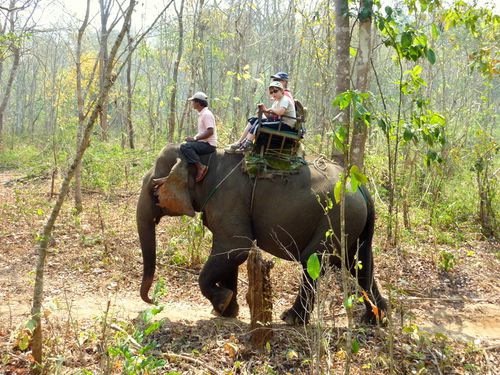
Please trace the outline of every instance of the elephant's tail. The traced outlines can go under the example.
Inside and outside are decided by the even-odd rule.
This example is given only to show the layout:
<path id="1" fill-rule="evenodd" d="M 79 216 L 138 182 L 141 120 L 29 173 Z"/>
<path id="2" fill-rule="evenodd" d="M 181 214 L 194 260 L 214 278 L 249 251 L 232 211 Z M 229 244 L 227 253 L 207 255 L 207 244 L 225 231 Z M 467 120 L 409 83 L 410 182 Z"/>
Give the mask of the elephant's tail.
<path id="1" fill-rule="evenodd" d="M 363 268 L 358 277 L 366 278 L 364 285 L 372 285 L 373 279 L 373 262 L 372 245 L 375 227 L 375 209 L 373 200 L 365 186 L 360 186 L 360 191 L 363 196 L 367 206 L 367 217 L 364 228 L 359 237 L 359 242 L 354 244 L 355 249 L 351 249 L 354 253 L 358 251 L 358 258 L 361 262 Z"/>
<path id="2" fill-rule="evenodd" d="M 361 185 L 360 190 L 364 198 L 367 205 L 367 217 L 366 221 L 365 226 L 360 236 L 360 243 L 362 243 L 361 247 L 366 244 L 368 250 L 371 252 L 373 238 L 375 225 L 375 209 L 373 200 L 370 195 L 366 187 Z"/>

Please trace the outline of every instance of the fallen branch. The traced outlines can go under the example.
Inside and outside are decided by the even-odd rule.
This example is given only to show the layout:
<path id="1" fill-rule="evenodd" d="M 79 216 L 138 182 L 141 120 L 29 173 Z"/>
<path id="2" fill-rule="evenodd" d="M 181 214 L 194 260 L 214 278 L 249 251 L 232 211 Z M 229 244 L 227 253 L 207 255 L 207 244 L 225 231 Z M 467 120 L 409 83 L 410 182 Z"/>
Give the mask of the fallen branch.
<path id="1" fill-rule="evenodd" d="M 191 357 L 186 355 L 173 353 L 174 352 L 167 352 L 162 355 L 170 361 L 175 360 L 184 360 L 195 364 L 203 367 L 209 371 L 213 374 L 218 374 L 217 370 L 206 363 L 200 360 Z"/>
<path id="2" fill-rule="evenodd" d="M 203 367 L 209 371 L 213 374 L 217 374 L 217 370 L 212 367 L 204 362 L 195 358 L 190 357 L 186 355 L 173 353 L 171 352 L 162 353 L 164 357 L 171 361 L 174 360 L 182 360 L 190 362 Z M 136 350 L 142 349 L 141 345 L 121 327 L 115 324 L 110 324 L 110 328 L 114 330 L 122 333 L 126 335 L 128 340 Z"/>
<path id="3" fill-rule="evenodd" d="M 487 346 L 480 349 L 487 350 L 496 350 L 500 348 L 500 344 L 496 344 L 496 345 Z"/>
<path id="4" fill-rule="evenodd" d="M 447 298 L 449 297 L 425 297 L 409 296 L 401 295 L 401 298 L 407 300 L 432 300 L 444 302 L 486 302 L 491 301 L 491 297 L 490 299 L 484 298 L 486 299 L 472 299 L 461 297 Z"/>
<path id="5" fill-rule="evenodd" d="M 170 268 L 181 271 L 193 274 L 198 276 L 200 272 L 200 271 L 195 270 L 187 268 L 174 265 L 170 264 L 161 264 L 163 265 L 169 268 Z"/>

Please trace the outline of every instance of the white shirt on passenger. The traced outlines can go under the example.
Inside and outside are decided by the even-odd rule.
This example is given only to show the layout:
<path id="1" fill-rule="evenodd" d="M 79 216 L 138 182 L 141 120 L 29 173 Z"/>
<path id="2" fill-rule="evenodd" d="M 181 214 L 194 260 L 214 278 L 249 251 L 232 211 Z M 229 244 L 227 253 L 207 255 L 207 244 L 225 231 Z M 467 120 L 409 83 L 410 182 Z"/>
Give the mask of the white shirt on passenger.
<path id="1" fill-rule="evenodd" d="M 285 108 L 285 111 L 284 116 L 289 116 L 287 117 L 282 117 L 282 121 L 289 126 L 293 128 L 295 127 L 296 120 L 295 119 L 296 116 L 295 105 L 288 96 L 284 95 L 283 96 L 279 101 L 274 101 L 270 109 L 274 109 Z M 289 117 L 294 117 L 292 118 L 287 118 Z"/>

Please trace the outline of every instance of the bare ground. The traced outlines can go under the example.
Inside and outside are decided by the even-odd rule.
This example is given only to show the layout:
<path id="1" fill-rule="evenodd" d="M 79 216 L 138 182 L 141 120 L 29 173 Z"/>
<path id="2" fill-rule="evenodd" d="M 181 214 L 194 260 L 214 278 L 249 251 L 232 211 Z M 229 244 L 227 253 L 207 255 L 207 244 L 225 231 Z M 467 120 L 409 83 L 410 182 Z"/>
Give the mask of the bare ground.
<path id="1" fill-rule="evenodd" d="M 499 243 L 474 241 L 455 247 L 434 244 L 432 240 L 418 245 L 407 244 L 397 249 L 385 250 L 377 238 L 376 255 L 376 273 L 384 295 L 391 295 L 392 313 L 391 325 L 385 328 L 358 327 L 352 331 L 360 349 L 352 358 L 351 373 L 391 373 L 494 374 L 500 372 L 500 308 L 498 304 Z M 139 324 L 139 314 L 150 307 L 138 297 L 142 263 L 134 221 L 137 192 L 122 191 L 108 196 L 92 193 L 85 194 L 85 210 L 79 217 L 71 214 L 71 204 L 66 203 L 57 225 L 46 266 L 44 305 L 44 334 L 48 373 L 82 373 L 82 368 L 94 373 L 119 373 L 126 370 L 123 361 L 107 355 L 107 348 L 116 347 L 121 333 L 110 329 L 110 324 L 123 326 L 130 334 Z M 168 292 L 160 301 L 166 308 L 154 318 L 162 322 L 161 327 L 151 335 L 160 347 L 150 355 L 167 359 L 160 372 L 197 373 L 282 373 L 305 374 L 314 373 L 316 319 L 308 328 L 290 328 L 280 322 L 279 315 L 292 304 L 301 272 L 295 264 L 278 260 L 272 272 L 273 294 L 274 338 L 264 352 L 255 351 L 248 342 L 249 313 L 244 297 L 247 288 L 245 267 L 241 267 L 239 288 L 240 316 L 236 319 L 223 319 L 212 316 L 209 302 L 202 297 L 197 284 L 198 266 L 189 266 L 185 253 L 192 247 L 185 229 L 189 224 L 178 218 L 168 218 L 159 225 L 159 247 L 157 275 L 165 278 Z M 31 359 L 28 349 L 20 350 L 24 326 L 29 319 L 33 289 L 33 272 L 36 262 L 36 236 L 51 209 L 50 180 L 26 180 L 15 174 L 2 172 L 0 178 L 0 374 L 27 373 Z M 338 283 L 328 284 L 325 293 L 327 303 L 324 321 L 323 350 L 319 350 L 323 367 L 337 374 L 345 365 L 346 316 Z M 439 271 L 437 254 L 444 250 L 452 253 L 458 262 L 450 272 Z M 201 244 L 202 255 L 208 251 L 209 238 Z M 361 306 L 355 310 L 355 319 L 362 314 Z M 338 281 L 338 275 L 333 275 L 330 281 Z"/>

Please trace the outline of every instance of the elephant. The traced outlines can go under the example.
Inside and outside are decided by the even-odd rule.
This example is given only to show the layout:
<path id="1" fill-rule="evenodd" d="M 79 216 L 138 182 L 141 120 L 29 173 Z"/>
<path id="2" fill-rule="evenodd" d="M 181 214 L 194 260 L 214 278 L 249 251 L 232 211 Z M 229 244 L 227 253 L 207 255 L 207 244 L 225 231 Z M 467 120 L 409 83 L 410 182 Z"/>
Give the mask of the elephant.
<path id="1" fill-rule="evenodd" d="M 212 250 L 199 275 L 199 286 L 202 293 L 213 305 L 214 312 L 223 317 L 236 317 L 238 313 L 237 292 L 238 268 L 245 261 L 254 240 L 261 249 L 276 257 L 300 262 L 306 271 L 308 258 L 315 252 L 321 259 L 328 255 L 329 264 L 340 266 L 340 255 L 332 256 L 340 247 L 338 239 L 340 235 L 340 206 L 336 205 L 326 213 L 323 207 L 327 196 L 333 195 L 333 190 L 343 167 L 328 161 L 319 166 L 313 163 L 301 166 L 297 173 L 266 178 L 251 177 L 241 168 L 244 156 L 240 154 L 225 154 L 220 151 L 202 157 L 202 162 L 210 167 L 203 182 L 194 183 L 195 168 L 182 159 L 178 145 L 171 144 L 164 147 L 151 170 L 144 176 L 136 213 L 137 225 L 143 259 L 143 275 L 140 290 L 141 299 L 152 304 L 148 294 L 154 279 L 156 264 L 156 247 L 155 228 L 163 216 L 195 215 L 195 212 L 202 212 L 203 224 L 213 233 Z M 361 186 L 356 192 L 346 194 L 345 205 L 345 229 L 347 242 L 346 261 L 352 274 L 356 276 L 365 296 L 366 313 L 364 319 L 374 323 L 379 317 L 374 306 L 381 312 L 386 311 L 386 302 L 379 292 L 373 273 L 372 241 L 375 215 L 373 202 L 366 188 Z M 303 272 L 300 287 L 293 306 L 282 314 L 281 318 L 289 325 L 307 324 L 313 307 L 315 282 L 308 273 Z M 335 241 L 325 241 L 325 234 L 332 227 Z M 355 256 L 363 267 L 354 267 Z"/>

